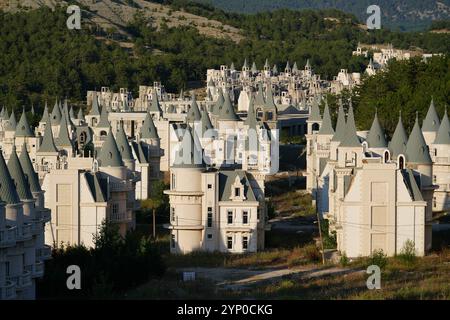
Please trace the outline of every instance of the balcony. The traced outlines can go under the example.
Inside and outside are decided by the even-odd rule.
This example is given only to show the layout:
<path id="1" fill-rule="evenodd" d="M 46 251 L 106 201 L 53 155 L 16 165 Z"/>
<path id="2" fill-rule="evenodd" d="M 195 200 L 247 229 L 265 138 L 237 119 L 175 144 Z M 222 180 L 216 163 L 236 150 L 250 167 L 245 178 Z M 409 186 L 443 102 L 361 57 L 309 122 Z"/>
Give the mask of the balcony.
<path id="1" fill-rule="evenodd" d="M 51 211 L 48 209 L 46 208 L 41 210 L 41 217 L 44 223 L 50 222 L 51 220 Z"/>
<path id="2" fill-rule="evenodd" d="M 48 245 L 44 245 L 42 248 L 36 249 L 36 259 L 39 260 L 48 260 L 52 258 L 52 250 L 50 246 Z"/>
<path id="3" fill-rule="evenodd" d="M 4 284 L 0 284 L 0 300 L 11 300 L 16 298 L 16 286 L 15 282 L 7 280 Z"/>
<path id="4" fill-rule="evenodd" d="M 17 239 L 24 241 L 25 240 L 29 240 L 32 238 L 33 232 L 32 234 L 33 225 L 30 223 L 24 223 L 22 226 L 22 232 L 20 235 L 19 230 L 18 228 L 17 231 Z"/>
<path id="5" fill-rule="evenodd" d="M 40 261 L 37 261 L 36 263 L 34 272 L 33 277 L 35 277 L 39 278 L 43 277 L 44 273 L 44 262 Z"/>
<path id="6" fill-rule="evenodd" d="M 118 213 L 111 213 L 110 216 L 110 221 L 113 222 L 128 222 L 132 220 L 132 212 L 128 210 L 127 211 Z"/>
<path id="7" fill-rule="evenodd" d="M 30 271 L 24 270 L 24 272 L 20 275 L 18 276 L 8 277 L 8 280 L 15 283 L 18 290 L 21 290 L 31 285 L 32 284 L 31 273 Z"/>
<path id="8" fill-rule="evenodd" d="M 43 229 L 43 224 L 42 220 L 38 219 L 40 220 L 33 220 L 31 224 L 32 226 L 32 234 L 35 235 L 43 234 L 44 230 Z"/>
<path id="9" fill-rule="evenodd" d="M 124 181 L 122 182 L 111 183 L 110 186 L 110 191 L 113 192 L 118 192 L 129 191 L 133 189 L 133 185 L 132 185 L 131 181 Z"/>
<path id="10" fill-rule="evenodd" d="M 5 228 L 0 230 L 0 248 L 4 248 L 14 246 L 16 242 L 16 233 L 17 227 L 13 226 L 14 227 L 8 227 L 8 226 Z"/>

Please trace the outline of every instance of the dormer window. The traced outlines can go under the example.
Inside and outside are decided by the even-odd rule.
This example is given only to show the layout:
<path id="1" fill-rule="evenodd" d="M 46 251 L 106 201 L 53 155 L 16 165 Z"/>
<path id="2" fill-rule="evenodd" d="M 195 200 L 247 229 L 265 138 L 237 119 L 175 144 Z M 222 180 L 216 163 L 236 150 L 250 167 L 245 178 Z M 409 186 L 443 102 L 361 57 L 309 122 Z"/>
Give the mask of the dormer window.
<path id="1" fill-rule="evenodd" d="M 236 197 L 240 197 L 240 193 L 241 189 L 239 188 L 235 188 L 234 196 Z"/>
<path id="2" fill-rule="evenodd" d="M 231 193 L 230 200 L 237 201 L 241 201 L 245 200 L 244 191 L 244 185 L 242 184 L 240 179 L 239 176 L 236 176 L 235 180 L 232 186 L 231 187 Z"/>

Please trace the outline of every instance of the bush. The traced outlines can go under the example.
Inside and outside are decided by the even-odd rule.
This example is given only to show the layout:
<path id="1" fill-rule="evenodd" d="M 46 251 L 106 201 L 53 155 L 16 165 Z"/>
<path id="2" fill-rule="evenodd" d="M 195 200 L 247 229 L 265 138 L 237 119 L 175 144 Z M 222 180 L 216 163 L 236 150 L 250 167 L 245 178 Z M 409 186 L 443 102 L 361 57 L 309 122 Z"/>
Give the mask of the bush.
<path id="1" fill-rule="evenodd" d="M 350 262 L 348 257 L 347 256 L 345 252 L 344 251 L 340 258 L 339 262 L 342 267 L 344 267 L 348 266 Z"/>
<path id="2" fill-rule="evenodd" d="M 416 260 L 416 256 L 415 243 L 411 240 L 407 240 L 402 248 L 400 253 L 397 257 L 400 261 L 408 265 L 409 265 L 413 264 Z"/>
<path id="3" fill-rule="evenodd" d="M 387 263 L 387 257 L 385 253 L 384 253 L 382 249 L 377 249 L 379 250 L 374 250 L 368 261 L 368 265 L 377 265 L 380 269 L 384 269 L 386 267 Z"/>

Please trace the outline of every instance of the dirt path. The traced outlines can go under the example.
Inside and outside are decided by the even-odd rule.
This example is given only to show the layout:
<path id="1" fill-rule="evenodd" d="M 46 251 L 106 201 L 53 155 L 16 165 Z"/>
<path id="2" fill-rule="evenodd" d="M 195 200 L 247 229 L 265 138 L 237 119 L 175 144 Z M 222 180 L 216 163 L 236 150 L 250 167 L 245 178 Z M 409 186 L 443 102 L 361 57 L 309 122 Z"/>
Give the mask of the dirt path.
<path id="1" fill-rule="evenodd" d="M 177 269 L 178 272 L 188 271 L 196 273 L 196 277 L 208 279 L 214 281 L 220 287 L 225 289 L 240 290 L 258 284 L 265 282 L 273 282 L 285 277 L 300 279 L 308 279 L 324 277 L 336 275 L 350 274 L 354 273 L 365 272 L 362 270 L 334 267 L 314 267 L 305 267 L 289 268 L 273 269 L 257 270 L 230 268 L 189 268 Z"/>

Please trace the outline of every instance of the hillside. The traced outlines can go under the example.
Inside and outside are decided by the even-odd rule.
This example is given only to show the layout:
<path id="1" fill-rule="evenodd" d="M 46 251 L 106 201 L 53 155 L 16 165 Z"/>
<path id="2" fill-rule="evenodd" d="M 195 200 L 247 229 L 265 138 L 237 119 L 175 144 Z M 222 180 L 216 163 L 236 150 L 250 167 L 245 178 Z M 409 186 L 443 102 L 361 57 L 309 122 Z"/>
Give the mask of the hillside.
<path id="1" fill-rule="evenodd" d="M 366 21 L 367 17 L 366 10 L 369 5 L 376 4 L 380 6 L 382 13 L 382 21 L 387 27 L 403 31 L 424 30 L 435 20 L 450 19 L 450 0 L 429 0 L 425 1 L 413 0 L 379 0 L 375 2 L 371 0 L 265 0 L 195 0 L 204 3 L 208 3 L 226 11 L 233 12 L 250 14 L 260 12 L 277 10 L 282 8 L 295 9 L 316 9 L 335 8 L 355 15 L 362 21 Z"/>
<path id="2" fill-rule="evenodd" d="M 67 1 L 45 0 L 0 0 L 0 9 L 9 12 L 14 12 L 25 9 L 35 9 L 43 6 L 47 6 L 53 8 L 58 4 L 64 6 L 69 2 L 79 4 L 84 9 L 83 18 L 88 20 L 98 26 L 105 31 L 117 33 L 129 39 L 130 35 L 126 32 L 126 27 L 129 22 L 133 20 L 134 15 L 139 12 L 144 14 L 144 16 L 151 19 L 154 27 L 159 29 L 163 23 L 170 27 L 191 26 L 196 28 L 200 34 L 217 38 L 226 38 L 238 42 L 243 39 L 239 29 L 205 17 L 181 11 L 174 10 L 169 6 L 142 0 L 135 0 L 131 1 L 121 0 L 109 0 L 95 1 L 89 0 Z"/>

